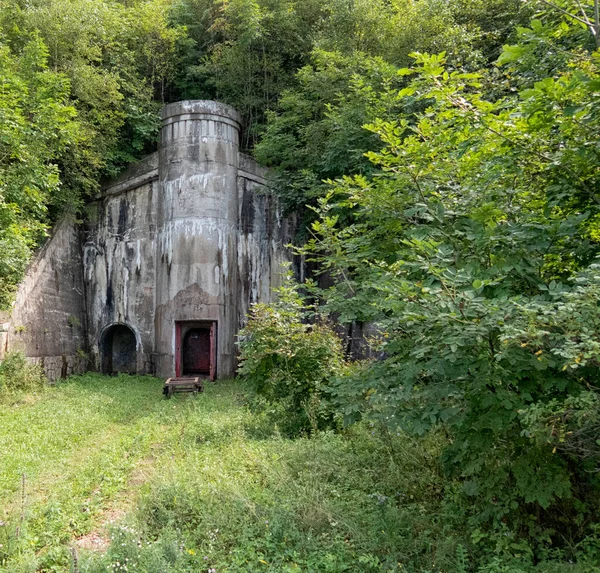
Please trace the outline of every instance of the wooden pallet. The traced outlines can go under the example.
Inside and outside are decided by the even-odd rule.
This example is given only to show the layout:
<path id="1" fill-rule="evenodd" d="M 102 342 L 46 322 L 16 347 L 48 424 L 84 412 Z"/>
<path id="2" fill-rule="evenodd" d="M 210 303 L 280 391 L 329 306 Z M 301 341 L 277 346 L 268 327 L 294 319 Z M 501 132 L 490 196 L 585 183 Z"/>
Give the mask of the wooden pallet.
<path id="1" fill-rule="evenodd" d="M 204 387 L 199 377 L 180 377 L 178 378 L 170 378 L 166 380 L 163 389 L 163 393 L 168 400 L 175 393 L 192 392 L 196 394 L 204 391 Z"/>

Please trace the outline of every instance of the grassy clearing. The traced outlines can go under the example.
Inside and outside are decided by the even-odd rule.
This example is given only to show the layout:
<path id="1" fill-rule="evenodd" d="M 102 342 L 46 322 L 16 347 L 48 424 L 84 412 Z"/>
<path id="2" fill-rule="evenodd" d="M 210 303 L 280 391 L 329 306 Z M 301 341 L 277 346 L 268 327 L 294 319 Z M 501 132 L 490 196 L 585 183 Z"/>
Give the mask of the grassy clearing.
<path id="1" fill-rule="evenodd" d="M 3 514 L 0 519 L 10 525 L 3 527 L 5 540 L 0 552 L 6 562 L 5 570 L 10 571 L 25 558 L 40 568 L 67 564 L 66 550 L 73 539 L 90 531 L 109 503 L 126 487 L 128 477 L 135 469 L 137 463 L 148 455 L 154 442 L 163 438 L 163 423 L 169 424 L 171 413 L 159 398 L 160 382 L 151 378 L 103 378 L 96 375 L 77 378 L 33 396 L 22 396 L 19 401 L 7 401 L 0 408 L 0 505 Z M 15 539 L 16 527 L 20 527 L 19 538 Z"/>
<path id="2" fill-rule="evenodd" d="M 162 573 L 245 571 L 277 572 L 282 571 L 397 571 L 458 573 L 472 571 L 472 557 L 479 549 L 461 536 L 462 518 L 444 507 L 448 492 L 436 462 L 441 437 L 418 442 L 403 436 L 390 436 L 362 426 L 342 435 L 328 433 L 287 441 L 264 419 L 252 414 L 240 405 L 240 386 L 234 382 L 211 385 L 203 396 L 176 396 L 168 402 L 160 394 L 161 382 L 153 378 L 86 375 L 33 395 L 0 403 L 0 521 L 0 572 L 11 573 L 42 571 L 93 573 L 112 571 Z M 563 564 L 558 568 L 548 565 L 535 571 L 586 572 L 593 568 Z M 489 573 L 530 571 L 500 564 Z M 95 544 L 102 551 L 88 551 Z"/>

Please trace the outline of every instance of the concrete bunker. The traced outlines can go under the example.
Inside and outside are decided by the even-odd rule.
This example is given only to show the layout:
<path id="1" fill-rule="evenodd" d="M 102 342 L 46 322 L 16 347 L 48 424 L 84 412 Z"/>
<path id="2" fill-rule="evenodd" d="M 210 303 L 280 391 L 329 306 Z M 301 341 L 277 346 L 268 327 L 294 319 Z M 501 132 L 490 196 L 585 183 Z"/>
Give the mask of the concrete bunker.
<path id="1" fill-rule="evenodd" d="M 162 111 L 162 124 L 157 152 L 139 161 L 103 187 L 102 192 L 87 204 L 83 222 L 63 221 L 37 257 L 19 291 L 11 317 L 3 320 L 5 333 L 0 332 L 0 360 L 3 350 L 21 349 L 31 360 L 41 361 L 50 380 L 89 368 L 111 374 L 121 372 L 156 375 L 163 378 L 193 375 L 214 379 L 234 376 L 237 363 L 236 336 L 252 303 L 271 301 L 271 289 L 280 283 L 280 264 L 292 258 L 286 247 L 295 235 L 296 217 L 285 217 L 277 199 L 269 193 L 266 170 L 239 150 L 240 115 L 228 105 L 210 101 L 186 101 L 169 104 Z"/>
<path id="2" fill-rule="evenodd" d="M 122 373 L 135 374 L 137 371 L 137 342 L 135 333 L 131 328 L 124 324 L 115 324 L 106 328 L 103 333 L 101 339 L 100 346 L 102 354 L 102 372 L 106 374 L 115 374 Z"/>

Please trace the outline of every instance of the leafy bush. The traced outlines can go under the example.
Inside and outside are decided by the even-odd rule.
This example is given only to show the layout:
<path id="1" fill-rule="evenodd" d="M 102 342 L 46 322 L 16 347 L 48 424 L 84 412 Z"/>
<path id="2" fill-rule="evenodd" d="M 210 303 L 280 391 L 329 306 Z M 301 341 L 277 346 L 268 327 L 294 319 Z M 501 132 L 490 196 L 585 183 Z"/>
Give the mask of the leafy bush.
<path id="1" fill-rule="evenodd" d="M 333 415 L 324 398 L 325 388 L 332 378 L 342 372 L 344 365 L 342 345 L 339 338 L 324 318 L 317 315 L 313 323 L 305 323 L 311 312 L 299 292 L 299 285 L 295 284 L 288 272 L 283 286 L 276 290 L 279 300 L 272 304 L 257 304 L 252 307 L 248 324 L 239 334 L 240 358 L 239 374 L 253 392 L 253 405 L 271 407 L 274 414 L 281 413 L 282 429 L 290 432 L 324 427 L 332 422 Z"/>
<path id="2" fill-rule="evenodd" d="M 46 380 L 40 366 L 28 362 L 25 357 L 21 352 L 9 352 L 0 365 L 0 392 L 21 391 L 30 391 L 42 388 Z"/>

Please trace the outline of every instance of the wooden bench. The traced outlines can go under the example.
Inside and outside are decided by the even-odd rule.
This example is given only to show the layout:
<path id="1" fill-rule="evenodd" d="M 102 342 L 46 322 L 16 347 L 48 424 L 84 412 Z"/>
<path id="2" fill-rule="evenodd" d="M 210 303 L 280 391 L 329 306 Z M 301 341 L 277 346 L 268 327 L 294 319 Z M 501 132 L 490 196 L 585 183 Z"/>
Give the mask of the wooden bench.
<path id="1" fill-rule="evenodd" d="M 187 392 L 192 392 L 196 394 L 204 391 L 204 387 L 199 377 L 182 377 L 178 378 L 170 378 L 166 380 L 163 389 L 163 393 L 168 400 L 174 393 Z"/>

